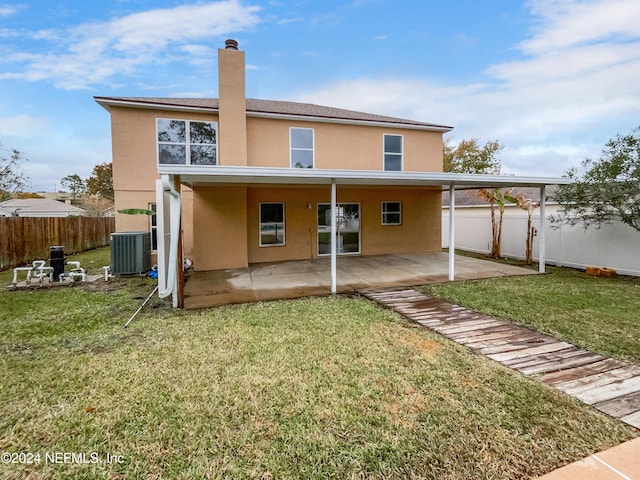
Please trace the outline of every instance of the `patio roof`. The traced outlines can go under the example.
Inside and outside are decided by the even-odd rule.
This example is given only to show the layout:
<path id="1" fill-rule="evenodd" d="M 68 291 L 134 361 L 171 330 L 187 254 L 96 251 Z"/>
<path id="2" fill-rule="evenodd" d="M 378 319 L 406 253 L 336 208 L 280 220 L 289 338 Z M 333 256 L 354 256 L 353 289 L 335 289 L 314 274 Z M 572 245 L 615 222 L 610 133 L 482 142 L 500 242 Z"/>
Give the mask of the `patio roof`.
<path id="1" fill-rule="evenodd" d="M 432 172 L 392 172 L 388 171 L 332 169 L 312 169 L 236 166 L 158 165 L 159 174 L 179 175 L 181 183 L 193 186 L 220 183 L 255 184 L 330 185 L 334 183 L 338 185 L 403 186 L 421 186 L 440 187 L 448 190 L 452 184 L 458 189 L 475 188 L 512 187 L 537 187 L 570 183 L 570 179 L 557 177 L 544 177 L 497 175 L 463 174 Z"/>

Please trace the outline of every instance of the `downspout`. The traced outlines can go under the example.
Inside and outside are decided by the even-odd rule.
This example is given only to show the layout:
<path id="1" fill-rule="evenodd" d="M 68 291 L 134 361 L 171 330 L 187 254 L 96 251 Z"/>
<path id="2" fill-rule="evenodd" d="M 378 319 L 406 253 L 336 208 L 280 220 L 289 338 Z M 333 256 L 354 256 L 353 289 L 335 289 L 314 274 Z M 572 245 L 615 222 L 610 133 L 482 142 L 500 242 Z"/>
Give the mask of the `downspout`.
<path id="1" fill-rule="evenodd" d="M 174 187 L 172 180 L 169 175 L 162 175 L 161 178 L 164 192 L 168 193 L 171 197 L 170 202 L 170 244 L 169 261 L 167 267 L 167 277 L 166 288 L 158 292 L 159 298 L 164 298 L 172 294 L 176 289 L 178 245 L 180 224 L 181 208 L 181 197 L 179 193 Z"/>

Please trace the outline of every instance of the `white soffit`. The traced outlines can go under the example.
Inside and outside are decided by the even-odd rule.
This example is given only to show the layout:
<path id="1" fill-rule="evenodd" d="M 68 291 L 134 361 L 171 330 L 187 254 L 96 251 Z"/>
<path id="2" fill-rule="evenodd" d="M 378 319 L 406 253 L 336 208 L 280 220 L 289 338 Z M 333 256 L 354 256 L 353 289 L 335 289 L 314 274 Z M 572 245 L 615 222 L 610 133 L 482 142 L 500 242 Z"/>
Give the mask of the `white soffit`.
<path id="1" fill-rule="evenodd" d="M 567 184 L 571 181 L 566 178 L 493 175 L 460 174 L 429 172 L 392 172 L 368 170 L 335 170 L 279 168 L 162 165 L 159 168 L 159 174 L 179 175 L 181 182 L 190 185 L 202 185 L 222 183 L 231 184 L 269 184 L 330 185 L 333 179 L 339 185 L 433 186 L 448 188 L 453 183 L 457 188 L 524 187 L 539 187 L 545 185 Z"/>

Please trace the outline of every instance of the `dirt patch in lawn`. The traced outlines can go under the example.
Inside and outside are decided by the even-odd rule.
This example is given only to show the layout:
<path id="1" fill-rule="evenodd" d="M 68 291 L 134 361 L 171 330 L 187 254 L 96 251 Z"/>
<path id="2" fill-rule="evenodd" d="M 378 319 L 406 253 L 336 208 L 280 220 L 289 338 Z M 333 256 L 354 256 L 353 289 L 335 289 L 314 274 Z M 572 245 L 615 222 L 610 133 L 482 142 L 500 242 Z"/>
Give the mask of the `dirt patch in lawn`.
<path id="1" fill-rule="evenodd" d="M 420 352 L 424 355 L 430 357 L 437 355 L 439 351 L 442 347 L 441 343 L 434 341 L 428 340 L 417 334 L 413 332 L 407 334 L 402 338 L 402 342 L 414 348 Z"/>
<path id="2" fill-rule="evenodd" d="M 428 339 L 418 333 L 417 328 L 411 325 L 407 325 L 405 329 L 398 336 L 398 330 L 394 328 L 389 328 L 385 325 L 376 324 L 372 326 L 372 331 L 376 334 L 394 343 L 408 346 L 418 351 L 423 355 L 427 357 L 432 357 L 438 354 L 443 345 L 440 342 Z"/>

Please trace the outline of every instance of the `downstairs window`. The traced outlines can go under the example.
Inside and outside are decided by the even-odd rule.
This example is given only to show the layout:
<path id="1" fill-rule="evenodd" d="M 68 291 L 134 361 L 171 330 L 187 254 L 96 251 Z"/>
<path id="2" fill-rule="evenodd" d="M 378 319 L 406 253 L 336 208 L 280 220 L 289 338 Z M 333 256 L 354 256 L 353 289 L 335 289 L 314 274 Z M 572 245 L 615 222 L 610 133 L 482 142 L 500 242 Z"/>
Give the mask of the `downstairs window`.
<path id="1" fill-rule="evenodd" d="M 260 223 L 260 246 L 277 246 L 285 245 L 284 203 L 260 203 L 259 207 Z"/>
<path id="2" fill-rule="evenodd" d="M 382 203 L 382 225 L 401 225 L 402 218 L 401 217 L 401 202 L 395 201 L 386 201 Z"/>

